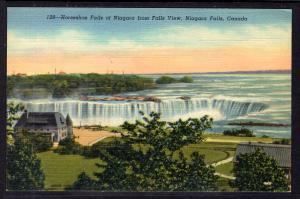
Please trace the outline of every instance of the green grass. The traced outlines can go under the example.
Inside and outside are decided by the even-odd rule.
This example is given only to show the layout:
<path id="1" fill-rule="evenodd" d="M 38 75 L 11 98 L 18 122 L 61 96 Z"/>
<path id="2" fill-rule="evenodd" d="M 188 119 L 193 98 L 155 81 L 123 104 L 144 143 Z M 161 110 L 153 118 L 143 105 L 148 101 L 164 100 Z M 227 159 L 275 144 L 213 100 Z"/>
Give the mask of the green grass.
<path id="1" fill-rule="evenodd" d="M 216 167 L 216 169 L 215 167 L 216 171 L 222 174 L 228 175 L 229 176 L 233 176 L 233 171 L 232 173 L 233 166 L 233 162 L 229 162 L 229 163 L 224 164 Z"/>
<path id="2" fill-rule="evenodd" d="M 97 158 L 93 159 L 88 159 L 82 156 L 78 155 L 60 155 L 51 151 L 40 153 L 38 155 L 42 162 L 42 168 L 44 171 L 46 176 L 45 183 L 45 190 L 63 190 L 67 186 L 71 185 L 77 178 L 77 177 L 81 172 L 85 171 L 89 176 L 93 177 L 93 172 L 98 172 L 101 170 L 95 166 L 96 161 L 100 164 L 101 160 Z M 236 145 L 235 143 L 223 143 L 203 142 L 205 143 L 193 144 L 183 148 L 184 153 L 187 158 L 192 152 L 197 151 L 201 154 L 205 155 L 205 162 L 209 164 L 226 158 L 228 157 L 228 154 L 233 155 Z M 106 138 L 100 142 L 109 142 L 116 138 Z"/>
<path id="3" fill-rule="evenodd" d="M 51 151 L 40 153 L 39 152 L 38 156 L 41 160 L 42 168 L 45 174 L 45 190 L 63 190 L 67 186 L 72 184 L 76 180 L 78 175 L 82 172 L 85 171 L 89 176 L 93 177 L 93 172 L 100 171 L 100 168 L 97 168 L 95 164 L 96 162 L 100 163 L 100 159 L 87 159 L 82 156 L 78 155 L 60 155 Z"/>
<path id="4" fill-rule="evenodd" d="M 236 191 L 236 189 L 231 187 L 230 188 L 229 182 L 230 180 L 225 178 L 219 177 L 217 181 L 218 191 L 225 192 L 232 192 Z"/>
<path id="5" fill-rule="evenodd" d="M 201 155 L 205 155 L 205 162 L 206 164 L 210 164 L 218 161 L 221 160 L 225 159 L 227 155 L 225 152 L 221 151 L 208 149 L 198 148 L 198 149 L 196 148 L 184 147 L 182 151 L 187 159 L 190 160 L 190 156 L 193 152 L 198 151 Z M 174 158 L 178 158 L 178 152 L 175 152 L 174 154 Z"/>

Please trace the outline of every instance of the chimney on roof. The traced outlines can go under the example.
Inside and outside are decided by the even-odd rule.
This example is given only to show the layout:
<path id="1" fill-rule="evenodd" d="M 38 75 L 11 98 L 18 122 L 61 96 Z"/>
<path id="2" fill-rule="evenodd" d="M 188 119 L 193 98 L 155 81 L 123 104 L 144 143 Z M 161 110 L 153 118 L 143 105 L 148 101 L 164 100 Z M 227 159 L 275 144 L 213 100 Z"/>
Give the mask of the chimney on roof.
<path id="1" fill-rule="evenodd" d="M 25 108 L 24 112 L 26 115 L 26 120 L 28 117 L 28 112 Z"/>

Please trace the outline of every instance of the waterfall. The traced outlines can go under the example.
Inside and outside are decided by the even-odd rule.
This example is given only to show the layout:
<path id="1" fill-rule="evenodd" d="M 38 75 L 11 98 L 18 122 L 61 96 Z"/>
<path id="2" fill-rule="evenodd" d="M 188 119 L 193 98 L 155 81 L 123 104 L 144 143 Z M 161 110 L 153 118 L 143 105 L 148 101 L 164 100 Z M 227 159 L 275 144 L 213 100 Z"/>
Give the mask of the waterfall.
<path id="1" fill-rule="evenodd" d="M 123 101 L 119 102 L 112 101 L 108 102 L 101 101 L 97 102 L 93 101 L 66 100 L 50 101 L 21 101 L 25 106 L 26 109 L 31 112 L 54 112 L 52 111 L 60 112 L 65 115 L 69 114 L 71 117 L 75 125 L 82 124 L 120 125 L 125 121 L 133 121 L 141 118 L 139 111 L 142 111 L 147 114 L 153 111 L 161 113 L 163 119 L 168 120 L 168 121 L 184 117 L 200 117 L 206 114 L 212 117 L 216 120 L 228 119 L 246 115 L 250 113 L 262 111 L 267 108 L 267 104 L 256 102 L 245 102 L 232 100 L 216 99 L 193 98 L 189 100 L 175 99 L 164 99 L 160 102 L 153 102 L 135 101 L 127 102 Z"/>

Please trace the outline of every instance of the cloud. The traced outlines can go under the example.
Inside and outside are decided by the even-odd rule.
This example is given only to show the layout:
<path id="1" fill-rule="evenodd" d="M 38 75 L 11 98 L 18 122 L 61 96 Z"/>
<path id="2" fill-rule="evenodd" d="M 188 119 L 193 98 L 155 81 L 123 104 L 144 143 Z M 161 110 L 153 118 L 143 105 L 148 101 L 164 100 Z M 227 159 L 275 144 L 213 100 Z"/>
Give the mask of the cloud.
<path id="1" fill-rule="evenodd" d="M 194 48 L 202 48 L 232 46 L 257 47 L 291 47 L 291 27 L 280 28 L 275 26 L 260 26 L 246 25 L 236 28 L 229 29 L 211 28 L 203 26 L 179 26 L 167 27 L 162 29 L 158 32 L 153 32 L 145 36 L 145 40 L 155 42 L 160 45 L 180 46 L 184 46 Z"/>
<path id="2" fill-rule="evenodd" d="M 127 39 L 123 39 L 111 38 L 110 40 L 106 40 L 101 39 L 101 36 L 95 36 L 88 32 L 81 31 L 75 30 L 64 30 L 53 36 L 49 35 L 28 36 L 12 31 L 8 31 L 8 54 L 19 54 L 49 52 L 82 52 L 105 51 L 113 51 L 122 49 L 125 50 L 138 50 L 142 46 L 132 40 Z"/>
<path id="3" fill-rule="evenodd" d="M 166 50 L 180 47 L 182 49 L 202 49 L 230 47 L 235 46 L 247 48 L 291 48 L 291 27 L 259 26 L 245 25 L 230 29 L 212 28 L 204 26 L 173 26 L 167 27 L 157 30 L 148 30 L 134 38 L 117 38 L 116 36 L 108 38 L 104 38 L 101 34 L 92 34 L 91 32 L 79 30 L 62 30 L 55 34 L 43 35 L 26 35 L 12 30 L 8 32 L 8 55 L 16 54 L 32 54 L 44 52 L 52 53 L 56 52 L 67 53 L 72 53 L 76 52 L 81 53 L 102 52 L 102 53 L 134 51 L 139 51 L 148 49 L 157 50 L 165 49 Z"/>

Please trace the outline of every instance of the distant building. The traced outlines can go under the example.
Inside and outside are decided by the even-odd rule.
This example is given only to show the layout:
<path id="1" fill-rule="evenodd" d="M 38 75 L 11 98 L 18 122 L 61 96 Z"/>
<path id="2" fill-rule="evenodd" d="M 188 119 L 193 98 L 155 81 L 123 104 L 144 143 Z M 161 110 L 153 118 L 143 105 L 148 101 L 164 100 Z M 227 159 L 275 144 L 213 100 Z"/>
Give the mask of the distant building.
<path id="1" fill-rule="evenodd" d="M 17 73 L 16 76 L 23 77 L 27 76 L 27 74 L 23 73 Z"/>
<path id="2" fill-rule="evenodd" d="M 66 137 L 70 137 L 73 135 L 72 122 L 72 121 L 69 115 L 65 118 L 64 117 L 61 113 L 57 112 L 29 112 L 25 111 L 14 127 L 15 132 L 20 132 L 24 131 L 30 133 L 36 133 L 47 135 L 51 137 L 52 142 L 58 142 L 66 138 Z"/>
<path id="3" fill-rule="evenodd" d="M 250 143 L 240 143 L 237 147 L 236 152 L 236 156 L 235 156 L 233 161 L 236 162 L 236 157 L 242 154 L 255 152 L 256 149 L 259 148 L 263 151 L 268 155 L 272 157 L 276 160 L 277 160 L 279 167 L 283 169 L 287 178 L 288 178 L 290 182 L 291 178 L 291 147 L 290 145 L 270 144 L 258 143 L 254 143 L 248 142 Z"/>
<path id="4" fill-rule="evenodd" d="M 60 75 L 64 75 L 67 74 L 63 71 L 61 71 L 57 74 Z"/>

